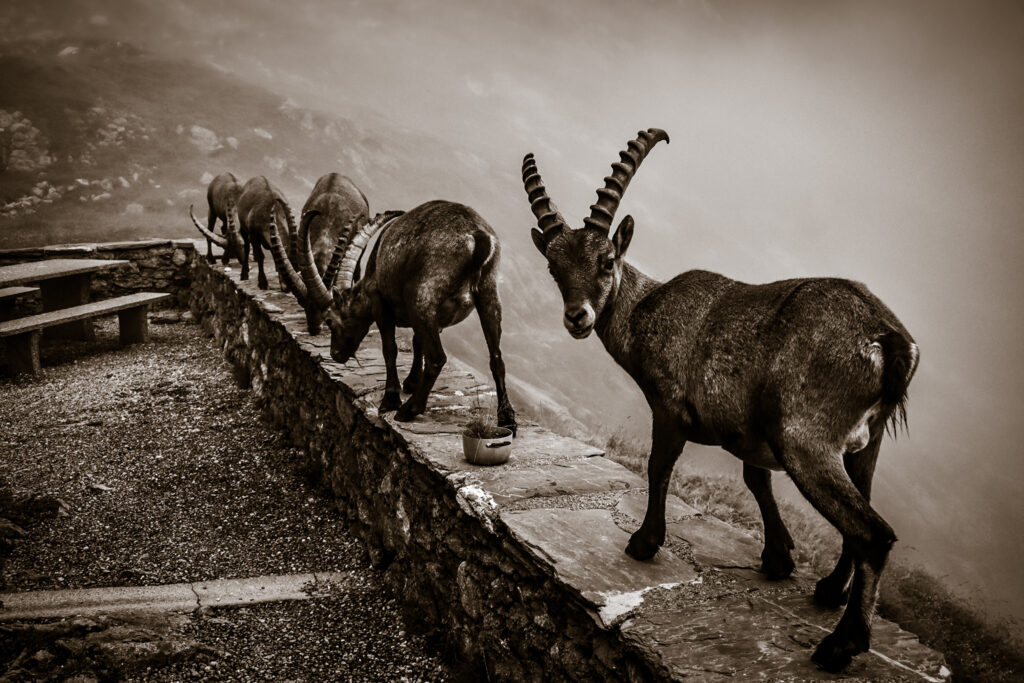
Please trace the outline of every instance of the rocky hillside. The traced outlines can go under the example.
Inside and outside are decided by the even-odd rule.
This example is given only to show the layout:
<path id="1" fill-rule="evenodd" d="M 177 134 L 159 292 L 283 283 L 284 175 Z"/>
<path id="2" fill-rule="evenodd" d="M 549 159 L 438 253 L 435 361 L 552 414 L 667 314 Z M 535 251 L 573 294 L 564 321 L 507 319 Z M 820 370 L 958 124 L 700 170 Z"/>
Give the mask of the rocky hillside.
<path id="1" fill-rule="evenodd" d="M 452 191 L 451 174 L 438 173 L 453 154 L 441 143 L 392 128 L 371 132 L 342 117 L 315 113 L 262 89 L 244 84 L 208 66 L 159 59 L 123 42 L 49 40 L 4 44 L 0 57 L 4 83 L 0 95 L 0 246 L 107 237 L 156 230 L 164 234 L 189 227 L 182 208 L 205 197 L 205 185 L 212 173 L 230 169 L 242 178 L 264 173 L 299 205 L 317 177 L 328 170 L 343 169 L 373 197 L 380 186 L 401 186 L 406 197 L 435 193 L 438 178 Z M 395 178 L 401 157 L 421 159 L 415 172 Z"/>

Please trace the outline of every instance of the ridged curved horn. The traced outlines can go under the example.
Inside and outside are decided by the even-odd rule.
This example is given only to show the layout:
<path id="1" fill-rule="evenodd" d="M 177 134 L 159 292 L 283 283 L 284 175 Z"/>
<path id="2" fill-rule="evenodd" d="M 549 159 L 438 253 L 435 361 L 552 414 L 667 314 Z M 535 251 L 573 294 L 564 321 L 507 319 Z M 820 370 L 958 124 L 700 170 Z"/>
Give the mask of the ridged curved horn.
<path id="1" fill-rule="evenodd" d="M 308 295 L 312 302 L 322 309 L 328 308 L 332 300 L 328 285 L 322 280 L 316 268 L 311 244 L 309 238 L 309 227 L 312 221 L 316 216 L 321 214 L 320 210 L 312 209 L 303 213 L 298 230 L 296 240 L 297 261 Z"/>
<path id="2" fill-rule="evenodd" d="M 336 280 L 347 247 L 357 229 L 357 224 L 367 222 L 368 216 L 360 214 L 348 223 L 338 237 L 333 253 L 324 273 L 323 280 L 329 291 L 332 288 Z"/>
<path id="3" fill-rule="evenodd" d="M 388 223 L 403 215 L 405 211 L 388 211 L 376 215 L 373 220 L 366 223 L 354 234 L 346 249 L 345 253 L 342 259 L 338 277 L 339 289 L 350 289 L 353 285 L 354 273 L 360 257 L 370 239 Z"/>
<path id="4" fill-rule="evenodd" d="M 234 205 L 230 204 L 226 210 L 226 226 L 227 238 L 230 246 L 235 251 L 235 255 L 241 264 L 244 258 L 246 258 L 244 244 L 241 234 L 236 211 Z"/>
<path id="5" fill-rule="evenodd" d="M 308 296 L 307 287 L 292 265 L 281 244 L 277 226 L 275 221 L 271 221 L 269 235 L 270 250 L 277 270 L 282 276 L 287 286 L 293 293 L 299 302 L 305 306 Z"/>
<path id="6" fill-rule="evenodd" d="M 661 141 L 669 142 L 669 136 L 664 130 L 653 128 L 643 131 L 639 131 L 636 139 L 629 141 L 627 148 L 619 153 L 621 160 L 612 164 L 612 174 L 604 179 L 605 185 L 597 190 L 598 200 L 591 208 L 591 215 L 584 219 L 585 226 L 601 229 L 607 234 L 610 230 L 612 221 L 626 188 L 642 162 L 654 145 Z"/>
<path id="7" fill-rule="evenodd" d="M 289 244 L 288 257 L 291 262 L 295 262 L 297 255 L 297 244 L 296 246 L 297 230 L 294 216 L 290 207 L 282 197 L 276 195 L 275 200 L 281 207 L 285 216 L 289 232 Z"/>
<path id="8" fill-rule="evenodd" d="M 531 152 L 524 157 L 522 169 L 522 176 L 525 189 L 528 195 L 532 210 L 538 221 L 538 225 L 546 238 L 553 231 L 569 227 L 548 195 L 544 186 L 535 161 L 534 156 Z"/>
<path id="9" fill-rule="evenodd" d="M 190 205 L 189 210 L 189 214 L 194 224 L 205 237 L 222 248 L 228 248 L 228 240 L 223 236 L 218 235 L 202 225 L 195 217 L 193 211 L 193 205 Z"/>

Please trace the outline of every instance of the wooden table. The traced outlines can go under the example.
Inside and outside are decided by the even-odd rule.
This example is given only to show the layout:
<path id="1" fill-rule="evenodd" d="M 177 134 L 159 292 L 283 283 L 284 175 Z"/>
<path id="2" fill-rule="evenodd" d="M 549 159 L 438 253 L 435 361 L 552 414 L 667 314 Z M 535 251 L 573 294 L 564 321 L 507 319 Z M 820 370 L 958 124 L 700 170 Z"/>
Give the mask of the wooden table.
<path id="1" fill-rule="evenodd" d="M 92 274 L 118 267 L 128 262 L 124 260 L 72 259 L 50 259 L 0 267 L 0 288 L 32 283 L 39 285 L 44 312 L 52 311 L 88 303 Z M 83 319 L 48 329 L 46 334 L 59 337 L 90 340 L 95 339 L 91 319 Z"/>

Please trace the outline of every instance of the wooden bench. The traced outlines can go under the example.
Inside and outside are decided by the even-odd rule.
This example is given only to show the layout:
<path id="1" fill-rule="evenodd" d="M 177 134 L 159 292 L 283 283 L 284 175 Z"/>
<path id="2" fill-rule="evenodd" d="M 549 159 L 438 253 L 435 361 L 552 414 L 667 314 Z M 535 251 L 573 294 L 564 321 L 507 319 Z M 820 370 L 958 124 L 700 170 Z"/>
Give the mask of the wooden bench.
<path id="1" fill-rule="evenodd" d="M 10 313 L 17 299 L 41 291 L 38 287 L 11 286 L 9 287 L 0 288 L 0 321 L 8 320 L 11 316 Z"/>
<path id="2" fill-rule="evenodd" d="M 37 374 L 40 370 L 38 343 L 41 331 L 46 328 L 75 321 L 89 319 L 118 312 L 120 341 L 124 345 L 146 341 L 148 337 L 147 311 L 150 304 L 170 298 L 171 293 L 158 293 L 142 292 L 42 313 L 6 321 L 0 323 L 0 338 L 6 338 L 7 354 L 11 374 L 28 373 Z"/>

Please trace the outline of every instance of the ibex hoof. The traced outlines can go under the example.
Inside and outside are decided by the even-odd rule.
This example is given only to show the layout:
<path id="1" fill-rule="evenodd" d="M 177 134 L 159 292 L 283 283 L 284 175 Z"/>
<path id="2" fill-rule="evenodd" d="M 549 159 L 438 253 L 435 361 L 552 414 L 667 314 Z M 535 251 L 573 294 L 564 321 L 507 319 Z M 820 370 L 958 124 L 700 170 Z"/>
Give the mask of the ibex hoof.
<path id="1" fill-rule="evenodd" d="M 517 425 L 514 411 L 507 409 L 509 410 L 499 411 L 497 418 L 497 422 L 498 426 L 512 430 L 513 436 L 517 436 Z"/>
<path id="2" fill-rule="evenodd" d="M 381 402 L 378 408 L 378 413 L 383 413 L 393 411 L 397 409 L 401 406 L 401 399 L 397 394 L 389 393 L 385 393 Z"/>
<path id="3" fill-rule="evenodd" d="M 402 422 L 409 422 L 414 420 L 417 415 L 423 412 L 423 409 L 417 409 L 411 406 L 411 402 L 407 402 L 401 406 L 395 416 L 395 419 Z"/>
<path id="4" fill-rule="evenodd" d="M 788 550 L 771 552 L 766 548 L 762 553 L 761 557 L 762 561 L 762 570 L 769 580 L 780 580 L 788 578 L 794 570 L 795 564 Z"/>
<path id="5" fill-rule="evenodd" d="M 629 555 L 635 559 L 642 561 L 652 558 L 657 552 L 661 545 L 661 542 L 654 542 L 640 535 L 639 531 L 632 535 L 625 551 Z"/>
<path id="6" fill-rule="evenodd" d="M 816 586 L 814 595 L 815 601 L 818 605 L 828 608 L 838 608 L 848 602 L 850 592 L 848 588 L 828 576 L 819 580 Z"/>
<path id="7" fill-rule="evenodd" d="M 868 650 L 868 637 L 851 638 L 841 633 L 841 627 L 824 638 L 812 656 L 812 661 L 828 672 L 837 673 L 845 669 L 856 655 Z"/>
<path id="8" fill-rule="evenodd" d="M 216 261 L 216 257 L 211 253 L 206 255 L 206 259 L 209 264 L 214 264 Z"/>

